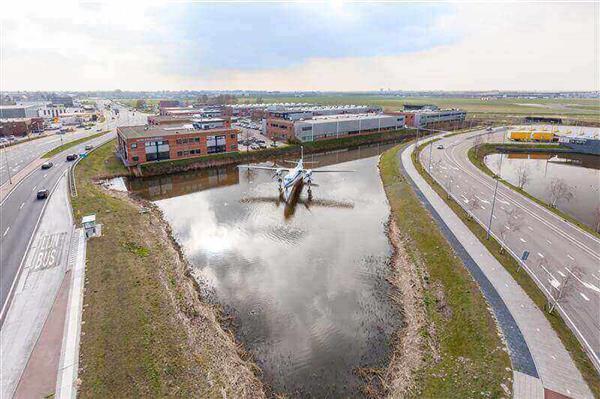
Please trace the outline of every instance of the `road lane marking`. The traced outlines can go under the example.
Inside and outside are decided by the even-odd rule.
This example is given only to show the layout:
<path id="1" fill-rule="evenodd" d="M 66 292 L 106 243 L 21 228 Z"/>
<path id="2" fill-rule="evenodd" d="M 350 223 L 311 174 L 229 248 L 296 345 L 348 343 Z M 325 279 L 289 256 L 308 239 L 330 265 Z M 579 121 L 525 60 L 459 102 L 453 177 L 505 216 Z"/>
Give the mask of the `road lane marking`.
<path id="1" fill-rule="evenodd" d="M 498 218 L 494 215 L 492 215 L 493 219 L 497 219 Z"/>
<path id="2" fill-rule="evenodd" d="M 574 257 L 573 257 L 569 254 L 567 254 L 567 257 L 572 260 L 574 261 L 575 260 Z"/>
<path id="3" fill-rule="evenodd" d="M 560 271 L 557 271 L 559 275 L 560 274 L 563 278 L 566 277 L 566 275 Z"/>
<path id="4" fill-rule="evenodd" d="M 544 258 L 544 255 L 542 253 L 538 252 L 538 256 L 542 258 Z"/>
<path id="5" fill-rule="evenodd" d="M 8 231 L 10 230 L 10 226 L 9 225 L 3 234 L 3 237 L 7 235 Z"/>
<path id="6" fill-rule="evenodd" d="M 32 188 L 32 192 L 36 190 L 35 189 L 37 188 L 37 185 L 36 185 Z"/>
<path id="7" fill-rule="evenodd" d="M 19 209 L 20 210 L 24 207 L 25 203 L 24 201 L 20 206 Z"/>
<path id="8" fill-rule="evenodd" d="M 520 241 L 524 243 L 528 242 L 525 240 L 526 239 L 520 238 Z"/>
<path id="9" fill-rule="evenodd" d="M 549 245 L 552 245 L 552 242 L 550 240 L 546 240 Z"/>
<path id="10" fill-rule="evenodd" d="M 527 227 L 530 231 L 534 231 L 534 229 L 532 227 L 528 226 Z"/>
<path id="11" fill-rule="evenodd" d="M 583 298 L 584 299 L 587 301 L 590 301 L 590 299 L 584 294 L 580 292 L 580 294 Z"/>
<path id="12" fill-rule="evenodd" d="M 507 225 L 505 225 L 505 228 L 509 230 L 510 230 L 510 227 Z"/>

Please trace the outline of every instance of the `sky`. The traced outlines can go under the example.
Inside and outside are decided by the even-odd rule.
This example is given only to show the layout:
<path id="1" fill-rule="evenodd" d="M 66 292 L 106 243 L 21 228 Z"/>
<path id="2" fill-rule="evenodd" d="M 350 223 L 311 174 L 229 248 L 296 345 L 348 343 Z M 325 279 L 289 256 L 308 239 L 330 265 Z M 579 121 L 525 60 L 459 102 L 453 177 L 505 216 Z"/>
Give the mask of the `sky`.
<path id="1" fill-rule="evenodd" d="M 20 90 L 319 90 L 323 91 L 404 90 L 600 90 L 599 20 L 600 3 L 524 2 L 449 3 L 445 2 L 353 2 L 341 0 L 293 2 L 225 2 L 128 0 L 88 1 L 61 0 L 45 1 L 20 0 L 4 2 L 0 16 L 0 90 Z"/>

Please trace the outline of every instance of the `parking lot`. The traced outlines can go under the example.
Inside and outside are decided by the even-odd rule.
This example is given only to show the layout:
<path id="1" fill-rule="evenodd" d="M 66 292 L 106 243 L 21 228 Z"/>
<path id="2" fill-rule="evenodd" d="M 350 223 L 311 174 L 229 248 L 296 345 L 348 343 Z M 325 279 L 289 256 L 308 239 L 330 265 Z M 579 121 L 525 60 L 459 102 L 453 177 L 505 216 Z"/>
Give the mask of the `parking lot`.
<path id="1" fill-rule="evenodd" d="M 285 143 L 275 142 L 261 133 L 261 123 L 252 121 L 248 119 L 241 119 L 241 120 L 233 124 L 233 127 L 239 130 L 238 139 L 238 147 L 239 151 L 250 151 L 272 147 L 286 145 Z"/>

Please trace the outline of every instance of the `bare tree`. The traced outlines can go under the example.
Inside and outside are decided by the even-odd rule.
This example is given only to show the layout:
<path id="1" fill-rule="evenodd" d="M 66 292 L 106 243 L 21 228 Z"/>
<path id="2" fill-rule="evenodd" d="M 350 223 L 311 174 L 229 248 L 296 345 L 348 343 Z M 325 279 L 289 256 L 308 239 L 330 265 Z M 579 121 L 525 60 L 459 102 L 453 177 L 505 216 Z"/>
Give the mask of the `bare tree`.
<path id="1" fill-rule="evenodd" d="M 474 215 L 475 210 L 480 208 L 481 204 L 481 202 L 477 196 L 473 193 L 471 193 L 467 199 L 467 204 L 468 215 L 469 219 L 472 219 Z"/>
<path id="2" fill-rule="evenodd" d="M 548 189 L 550 196 L 550 205 L 555 208 L 559 202 L 564 201 L 569 202 L 574 196 L 571 186 L 566 183 L 563 179 L 557 178 L 553 178 L 549 184 Z"/>
<path id="3" fill-rule="evenodd" d="M 514 207 L 512 208 L 503 210 L 505 214 L 504 223 L 500 229 L 500 237 L 503 245 L 501 245 L 501 252 L 504 252 L 505 248 L 504 247 L 506 240 L 510 235 L 517 233 L 521 229 L 522 225 L 522 214 L 519 208 Z"/>
<path id="4" fill-rule="evenodd" d="M 528 182 L 530 178 L 530 170 L 528 166 L 524 164 L 521 164 L 516 170 L 518 186 L 519 189 L 523 189 L 524 187 Z"/>
<path id="5" fill-rule="evenodd" d="M 551 281 L 552 290 L 551 288 L 552 295 L 549 301 L 548 312 L 552 313 L 557 305 L 564 302 L 568 298 L 576 291 L 576 285 L 583 273 L 581 268 L 577 265 L 570 266 L 566 266 L 565 269 L 564 277 L 560 277 L 560 281 L 555 278 Z"/>
<path id="6" fill-rule="evenodd" d="M 474 141 L 473 141 L 475 150 L 475 154 L 477 158 L 479 155 L 480 148 L 483 142 L 483 138 L 482 135 L 478 135 L 474 137 Z"/>
<path id="7" fill-rule="evenodd" d="M 594 214 L 595 228 L 597 232 L 600 232 L 600 205 L 597 205 L 595 209 Z"/>

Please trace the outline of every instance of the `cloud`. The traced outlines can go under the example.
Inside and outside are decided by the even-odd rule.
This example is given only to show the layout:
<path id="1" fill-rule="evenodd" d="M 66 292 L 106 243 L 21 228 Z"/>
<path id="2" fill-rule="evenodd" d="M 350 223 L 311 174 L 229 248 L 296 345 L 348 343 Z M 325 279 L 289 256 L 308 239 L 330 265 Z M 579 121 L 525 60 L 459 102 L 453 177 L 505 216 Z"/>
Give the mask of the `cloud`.
<path id="1" fill-rule="evenodd" d="M 382 88 L 425 90 L 513 89 L 518 90 L 599 90 L 598 25 L 599 3 L 575 4 L 508 3 L 504 4 L 347 4 L 343 2 L 264 4 L 217 4 L 114 1 L 87 4 L 66 0 L 55 2 L 8 2 L 0 17 L 2 46 L 0 79 L 3 90 L 86 90 L 119 88 L 130 90 L 229 89 L 306 90 L 372 90 Z"/>

